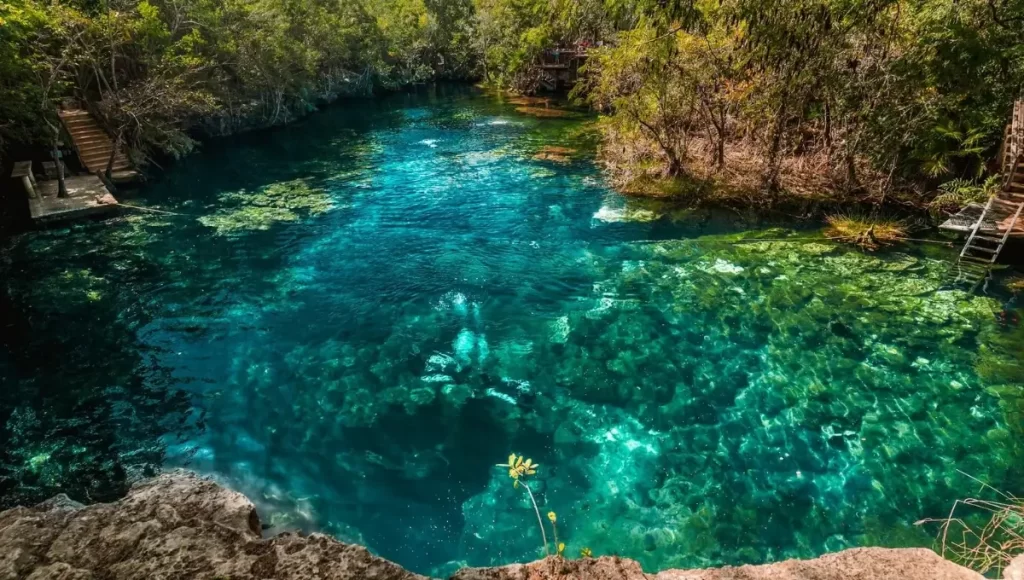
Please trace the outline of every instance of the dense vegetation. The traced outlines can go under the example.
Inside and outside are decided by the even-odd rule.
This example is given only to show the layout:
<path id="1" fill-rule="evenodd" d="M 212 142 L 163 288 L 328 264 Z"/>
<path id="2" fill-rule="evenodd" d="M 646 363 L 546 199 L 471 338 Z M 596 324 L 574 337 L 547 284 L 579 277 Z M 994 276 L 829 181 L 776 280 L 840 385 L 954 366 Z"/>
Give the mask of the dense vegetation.
<path id="1" fill-rule="evenodd" d="M 731 166 L 742 174 L 728 181 L 749 190 L 887 194 L 894 185 L 920 185 L 951 178 L 979 179 L 999 145 L 1015 98 L 1024 82 L 1024 46 L 1019 37 L 1024 25 L 1024 3 L 1017 1 L 792 0 L 776 4 L 749 0 L 723 0 L 654 10 L 641 18 L 636 26 L 617 35 L 615 46 L 596 51 L 585 93 L 592 104 L 612 112 L 605 130 L 625 182 L 651 177 L 644 163 L 654 160 L 659 175 L 671 177 L 685 172 L 718 179 Z"/>
<path id="2" fill-rule="evenodd" d="M 49 139 L 47 125 L 55 129 L 53 114 L 58 99 L 72 96 L 95 103 L 108 127 L 140 154 L 156 149 L 176 155 L 189 151 L 196 130 L 217 135 L 250 127 L 283 123 L 338 95 L 367 93 L 378 87 L 388 88 L 435 78 L 461 78 L 472 74 L 470 43 L 472 5 L 469 0 L 177 0 L 50 2 L 41 0 L 15 0 L 0 7 L 0 119 L 11 120 L 0 126 L 0 144 Z"/>
<path id="3" fill-rule="evenodd" d="M 197 133 L 217 134 L 285 122 L 340 94 L 362 94 L 435 79 L 484 79 L 493 85 L 529 93 L 537 87 L 537 61 L 545 49 L 583 45 L 593 47 L 575 96 L 606 114 L 604 156 L 622 188 L 646 192 L 678 192 L 682 175 L 741 191 L 887 195 L 898 184 L 902 190 L 960 178 L 955 196 L 947 190 L 941 200 L 949 206 L 983 190 L 970 185 L 981 178 L 999 146 L 1012 103 L 1024 84 L 1024 0 L 790 0 L 768 3 L 752 0 L 197 0 L 15 1 L 0 8 L 0 144 L 46 139 L 55 102 L 71 94 L 95 102 L 109 128 L 136 151 L 186 152 Z"/>

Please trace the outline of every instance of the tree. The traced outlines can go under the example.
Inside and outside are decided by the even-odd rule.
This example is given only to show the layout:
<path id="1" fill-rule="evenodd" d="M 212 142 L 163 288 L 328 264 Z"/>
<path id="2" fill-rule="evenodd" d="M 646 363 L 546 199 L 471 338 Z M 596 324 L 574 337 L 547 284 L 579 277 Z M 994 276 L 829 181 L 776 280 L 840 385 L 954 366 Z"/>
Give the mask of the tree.
<path id="1" fill-rule="evenodd" d="M 30 41 L 34 51 L 31 57 L 38 90 L 38 118 L 46 124 L 49 130 L 49 141 L 58 176 L 58 197 L 67 197 L 64 169 L 59 146 L 61 131 L 61 122 L 57 114 L 60 100 L 70 93 L 76 67 L 79 63 L 77 44 L 86 31 L 84 17 L 74 9 L 59 5 L 53 5 L 48 19 L 36 27 Z"/>

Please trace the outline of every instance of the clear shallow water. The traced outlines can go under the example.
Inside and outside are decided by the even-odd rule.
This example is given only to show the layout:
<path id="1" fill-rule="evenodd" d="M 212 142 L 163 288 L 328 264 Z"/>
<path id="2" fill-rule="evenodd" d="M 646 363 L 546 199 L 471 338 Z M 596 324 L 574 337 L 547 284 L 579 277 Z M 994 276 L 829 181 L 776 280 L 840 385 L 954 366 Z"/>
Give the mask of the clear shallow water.
<path id="1" fill-rule="evenodd" d="M 583 546 L 640 560 L 647 569 L 775 560 L 862 545 L 929 545 L 932 533 L 908 524 L 947 512 L 950 502 L 974 490 L 957 468 L 1013 492 L 1021 478 L 1020 329 L 999 301 L 942 289 L 951 253 L 929 245 L 868 256 L 789 229 L 697 212 L 663 215 L 659 208 L 628 203 L 608 190 L 591 160 L 593 137 L 583 120 L 534 120 L 491 98 L 455 91 L 338 106 L 287 129 L 216 142 L 145 187 L 132 202 L 181 214 L 132 213 L 120 218 L 21 235 L 5 251 L 8 351 L 0 351 L 0 501 L 5 505 L 37 501 L 62 490 L 83 501 L 115 499 L 129 482 L 164 467 L 186 466 L 215 476 L 253 498 L 271 529 L 322 530 L 362 544 L 419 572 L 441 574 L 456 565 L 501 563 L 537 557 L 541 540 L 526 498 L 495 465 L 516 450 L 542 464 L 534 486 L 543 509 L 559 512 L 559 535 L 573 555 Z M 544 145 L 579 149 L 570 164 L 533 159 Z"/>

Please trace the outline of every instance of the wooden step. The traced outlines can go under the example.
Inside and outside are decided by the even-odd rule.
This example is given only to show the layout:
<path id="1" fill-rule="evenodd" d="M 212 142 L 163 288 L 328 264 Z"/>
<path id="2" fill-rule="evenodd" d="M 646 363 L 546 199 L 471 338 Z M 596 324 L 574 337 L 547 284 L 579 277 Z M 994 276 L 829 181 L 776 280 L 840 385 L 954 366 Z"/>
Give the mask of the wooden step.
<path id="1" fill-rule="evenodd" d="M 90 171 L 105 170 L 107 166 L 107 160 L 98 160 L 93 162 L 85 163 L 86 166 Z M 115 171 L 130 166 L 130 163 L 125 159 L 115 159 L 113 167 Z"/>
<path id="2" fill-rule="evenodd" d="M 1000 244 L 1002 243 L 1002 237 L 995 237 L 978 234 L 974 236 L 973 240 L 979 240 L 987 242 L 995 243 Z"/>
<path id="3" fill-rule="evenodd" d="M 101 130 L 97 129 L 97 130 L 84 131 L 70 134 L 73 140 L 77 142 L 83 140 L 101 138 L 109 140 L 109 136 Z"/>
<path id="4" fill-rule="evenodd" d="M 961 261 L 966 261 L 979 263 L 984 264 L 992 264 L 991 259 L 986 259 L 969 255 L 965 255 L 960 258 Z"/>
<path id="5" fill-rule="evenodd" d="M 86 154 L 98 151 L 106 151 L 108 152 L 113 149 L 113 144 L 108 141 L 93 141 L 95 142 L 84 143 L 78 143 L 78 150 L 80 154 Z"/>
<path id="6" fill-rule="evenodd" d="M 967 246 L 966 249 L 983 252 L 987 253 L 994 254 L 998 252 L 998 248 L 992 249 L 994 248 L 986 248 L 978 246 Z"/>
<path id="7" fill-rule="evenodd" d="M 105 167 L 110 158 L 109 154 L 107 155 L 90 157 L 82 160 L 85 165 L 90 166 L 101 166 Z M 118 154 L 114 158 L 114 162 L 115 164 L 126 161 L 123 155 Z"/>
<path id="8" fill-rule="evenodd" d="M 106 150 L 96 150 L 89 152 L 80 154 L 80 156 L 84 161 L 88 162 L 92 160 L 105 160 L 109 158 L 112 150 L 110 147 Z M 120 152 L 119 152 L 114 155 L 120 155 Z"/>
<path id="9" fill-rule="evenodd" d="M 101 160 L 97 159 L 90 162 L 85 162 L 85 165 L 92 170 L 105 170 L 109 157 Z M 128 160 L 120 156 L 114 159 L 114 168 L 118 169 L 124 166 L 131 166 Z"/>
<path id="10" fill-rule="evenodd" d="M 111 140 L 105 135 L 92 135 L 74 139 L 75 144 L 80 148 L 86 146 L 103 143 L 111 143 Z"/>
<path id="11" fill-rule="evenodd" d="M 87 155 L 98 152 L 104 152 L 109 153 L 109 151 L 113 149 L 113 144 L 108 142 L 96 142 L 83 145 L 79 144 L 77 148 L 80 155 Z"/>
<path id="12" fill-rule="evenodd" d="M 80 124 L 64 124 L 68 132 L 73 135 L 75 134 L 93 131 L 104 131 L 101 127 L 95 124 L 91 123 L 88 124 L 82 123 Z"/>
<path id="13" fill-rule="evenodd" d="M 83 124 L 79 125 L 75 125 L 67 126 L 69 134 L 75 134 L 93 132 L 101 132 L 106 133 L 101 127 L 95 124 Z"/>
<path id="14" fill-rule="evenodd" d="M 109 142 L 94 142 L 83 145 L 79 144 L 78 149 L 80 155 L 87 155 L 98 152 L 108 152 L 114 149 L 113 144 Z"/>

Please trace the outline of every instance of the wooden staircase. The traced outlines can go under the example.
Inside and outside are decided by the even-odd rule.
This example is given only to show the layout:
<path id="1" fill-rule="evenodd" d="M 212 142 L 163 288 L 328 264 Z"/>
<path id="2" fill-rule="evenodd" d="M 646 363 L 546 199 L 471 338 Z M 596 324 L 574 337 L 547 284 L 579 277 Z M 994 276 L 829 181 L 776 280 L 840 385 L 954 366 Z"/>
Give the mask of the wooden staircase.
<path id="1" fill-rule="evenodd" d="M 1024 235 L 1024 224 L 1020 220 L 1024 204 L 1024 100 L 1017 100 L 1015 104 L 1011 122 L 1007 129 L 1001 156 L 1001 164 L 1005 179 L 1000 192 L 988 200 L 970 231 L 954 268 L 955 282 L 969 284 L 972 291 L 981 283 L 989 278 L 992 267 L 997 261 L 1011 234 Z"/>
<path id="2" fill-rule="evenodd" d="M 105 173 L 114 145 L 111 139 L 89 112 L 83 109 L 59 110 L 59 115 L 72 141 L 74 147 L 84 167 L 92 174 Z M 131 180 L 138 175 L 123 151 L 119 150 L 115 153 L 111 177 L 114 182 Z"/>

